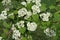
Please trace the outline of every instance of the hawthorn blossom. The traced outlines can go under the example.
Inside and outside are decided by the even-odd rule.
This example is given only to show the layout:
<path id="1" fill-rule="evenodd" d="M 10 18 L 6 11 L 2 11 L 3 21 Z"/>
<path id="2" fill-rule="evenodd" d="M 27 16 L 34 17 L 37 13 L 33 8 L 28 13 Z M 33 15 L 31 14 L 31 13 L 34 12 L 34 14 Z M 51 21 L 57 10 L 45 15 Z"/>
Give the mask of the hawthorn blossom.
<path id="1" fill-rule="evenodd" d="M 19 10 L 18 13 L 18 17 L 22 17 L 27 14 L 27 12 L 26 8 L 23 8 Z"/>
<path id="2" fill-rule="evenodd" d="M 26 6 L 26 2 L 22 1 L 24 2 L 21 2 L 22 5 Z"/>
<path id="3" fill-rule="evenodd" d="M 29 21 L 27 24 L 27 29 L 30 31 L 35 31 L 37 27 L 37 24 L 34 22 L 30 23 Z"/>
<path id="4" fill-rule="evenodd" d="M 11 0 L 4 0 L 2 1 L 3 5 L 9 5 L 7 4 L 11 5 Z"/>
<path id="5" fill-rule="evenodd" d="M 37 5 L 37 6 L 41 6 L 41 0 L 33 0 L 31 1 Z"/>
<path id="6" fill-rule="evenodd" d="M 56 36 L 56 35 L 55 31 L 50 29 L 51 28 L 46 28 L 44 31 L 45 34 L 50 37 L 55 36 Z"/>
<path id="7" fill-rule="evenodd" d="M 41 13 L 40 12 L 40 10 L 39 6 L 35 5 L 33 5 L 32 8 L 33 14 Z"/>
<path id="8" fill-rule="evenodd" d="M 51 14 L 47 12 L 48 13 L 44 13 L 40 14 L 40 16 L 43 21 L 49 21 L 49 18 Z"/>
<path id="9" fill-rule="evenodd" d="M 16 40 L 20 40 L 21 34 L 19 31 L 19 29 L 18 31 L 17 29 L 13 31 L 13 33 L 12 38 Z"/>
<path id="10" fill-rule="evenodd" d="M 20 21 L 15 24 L 19 27 L 17 28 L 24 27 L 24 21 Z"/>
<path id="11" fill-rule="evenodd" d="M 8 19 L 7 18 L 7 11 L 2 11 L 2 13 L 0 15 L 0 20 Z"/>
<path id="12" fill-rule="evenodd" d="M 28 11 L 25 17 L 24 18 L 24 19 L 28 19 L 32 14 L 32 12 L 30 11 Z"/>

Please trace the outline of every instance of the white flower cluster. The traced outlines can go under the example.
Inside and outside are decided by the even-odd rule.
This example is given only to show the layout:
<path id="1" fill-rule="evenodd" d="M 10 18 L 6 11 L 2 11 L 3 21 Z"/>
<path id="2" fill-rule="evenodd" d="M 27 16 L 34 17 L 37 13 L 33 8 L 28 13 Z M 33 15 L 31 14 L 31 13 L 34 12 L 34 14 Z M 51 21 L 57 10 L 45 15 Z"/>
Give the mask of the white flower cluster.
<path id="1" fill-rule="evenodd" d="M 2 37 L 0 37 L 0 40 L 2 40 Z"/>
<path id="2" fill-rule="evenodd" d="M 41 6 L 41 0 L 33 0 L 31 1 L 37 5 L 37 6 Z"/>
<path id="3" fill-rule="evenodd" d="M 32 12 L 31 11 L 27 11 L 27 9 L 25 8 L 23 8 L 19 10 L 18 13 L 18 17 L 22 17 L 25 16 L 24 19 L 28 19 L 32 14 Z"/>
<path id="4" fill-rule="evenodd" d="M 28 11 L 25 17 L 24 18 L 24 19 L 28 19 L 32 14 L 32 12 L 30 11 Z"/>
<path id="5" fill-rule="evenodd" d="M 27 3 L 23 1 L 23 2 L 20 3 L 25 6 L 26 6 Z"/>
<path id="6" fill-rule="evenodd" d="M 34 3 L 36 4 L 32 6 L 33 14 L 40 13 L 41 9 L 40 11 L 41 1 L 41 0 L 32 0 L 33 4 Z"/>
<path id="7" fill-rule="evenodd" d="M 44 32 L 47 36 L 52 37 L 52 36 L 56 36 L 56 32 L 55 34 L 54 30 L 52 30 L 49 28 L 48 28 L 44 30 Z"/>
<path id="8" fill-rule="evenodd" d="M 39 6 L 35 5 L 32 6 L 33 14 L 35 14 L 40 13 L 40 9 Z"/>
<path id="9" fill-rule="evenodd" d="M 12 38 L 16 40 L 20 40 L 21 34 L 19 31 L 20 30 L 18 30 L 14 27 L 14 23 L 12 26 L 13 33 Z"/>
<path id="10" fill-rule="evenodd" d="M 24 2 L 21 2 L 22 5 L 26 6 L 26 4 L 32 2 L 36 4 L 34 5 L 33 5 L 31 9 L 32 9 L 33 13 L 33 14 L 40 13 L 40 12 L 41 0 L 26 0 L 27 2 L 28 3 Z"/>
<path id="11" fill-rule="evenodd" d="M 2 13 L 0 15 L 0 20 L 8 19 L 7 18 L 7 11 L 2 11 Z"/>
<path id="12" fill-rule="evenodd" d="M 14 29 L 12 38 L 16 40 L 20 40 L 20 38 L 21 34 L 20 34 L 19 30 L 15 30 Z"/>
<path id="13" fill-rule="evenodd" d="M 3 5 L 6 5 L 11 3 L 11 0 L 4 0 L 2 1 Z"/>
<path id="14" fill-rule="evenodd" d="M 24 21 L 19 21 L 21 22 L 17 22 L 16 24 L 18 27 L 19 28 L 24 27 Z"/>
<path id="15" fill-rule="evenodd" d="M 35 31 L 37 27 L 37 24 L 34 22 L 30 23 L 29 21 L 27 24 L 27 29 L 30 31 Z"/>
<path id="16" fill-rule="evenodd" d="M 18 13 L 18 17 L 22 17 L 27 14 L 27 12 L 26 8 L 23 8 L 19 10 Z"/>
<path id="17" fill-rule="evenodd" d="M 41 17 L 43 21 L 49 21 L 49 18 L 51 14 L 48 12 L 46 13 L 44 13 L 40 14 L 40 18 Z"/>

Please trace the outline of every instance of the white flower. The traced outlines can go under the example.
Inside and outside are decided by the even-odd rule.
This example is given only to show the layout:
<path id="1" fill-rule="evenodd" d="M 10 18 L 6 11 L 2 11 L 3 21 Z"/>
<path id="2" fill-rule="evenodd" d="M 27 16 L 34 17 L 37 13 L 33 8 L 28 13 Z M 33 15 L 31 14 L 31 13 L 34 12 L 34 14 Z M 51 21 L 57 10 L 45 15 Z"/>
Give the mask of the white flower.
<path id="1" fill-rule="evenodd" d="M 7 11 L 2 11 L 2 13 L 0 15 L 0 20 L 8 19 L 7 18 Z"/>
<path id="2" fill-rule="evenodd" d="M 48 28 L 44 30 L 44 32 L 47 36 L 52 37 L 52 36 L 56 36 L 56 32 L 55 34 L 54 30 L 52 30 L 49 28 Z"/>
<path id="3" fill-rule="evenodd" d="M 2 37 L 0 37 L 0 40 L 2 40 Z"/>
<path id="4" fill-rule="evenodd" d="M 41 3 L 37 3 L 36 5 L 40 7 L 41 5 Z"/>
<path id="5" fill-rule="evenodd" d="M 26 8 L 23 8 L 19 10 L 18 13 L 18 17 L 22 17 L 27 14 L 27 12 Z"/>
<path id="6" fill-rule="evenodd" d="M 17 22 L 16 24 L 18 27 L 19 28 L 24 27 L 24 21 L 19 21 L 21 22 Z"/>
<path id="7" fill-rule="evenodd" d="M 27 29 L 30 31 L 35 31 L 37 27 L 37 24 L 34 22 L 30 23 L 29 21 L 27 24 Z"/>
<path id="8" fill-rule="evenodd" d="M 42 1 L 40 0 L 36 1 L 38 0 L 32 0 L 33 4 L 35 2 L 36 4 L 36 2 L 40 3 Z"/>
<path id="9" fill-rule="evenodd" d="M 12 38 L 16 40 L 19 40 L 21 36 L 21 32 L 20 34 L 19 30 L 14 30 L 13 33 Z"/>
<path id="10" fill-rule="evenodd" d="M 21 2 L 22 5 L 26 6 L 26 2 Z"/>
<path id="11" fill-rule="evenodd" d="M 24 18 L 24 19 L 28 19 L 32 14 L 32 12 L 30 11 L 28 11 L 25 17 Z"/>
<path id="12" fill-rule="evenodd" d="M 37 6 L 41 6 L 41 2 L 40 4 L 41 0 L 33 0 L 31 1 L 37 5 Z"/>
<path id="13" fill-rule="evenodd" d="M 40 14 L 40 18 L 41 17 L 43 21 L 49 21 L 50 13 L 46 12 L 48 13 L 44 13 Z"/>
<path id="14" fill-rule="evenodd" d="M 4 0 L 2 1 L 3 5 L 6 5 L 11 3 L 11 0 Z"/>
<path id="15" fill-rule="evenodd" d="M 29 3 L 33 0 L 26 0 L 27 2 L 28 3 Z"/>
<path id="16" fill-rule="evenodd" d="M 40 9 L 39 6 L 35 5 L 32 6 L 33 14 L 40 13 Z"/>

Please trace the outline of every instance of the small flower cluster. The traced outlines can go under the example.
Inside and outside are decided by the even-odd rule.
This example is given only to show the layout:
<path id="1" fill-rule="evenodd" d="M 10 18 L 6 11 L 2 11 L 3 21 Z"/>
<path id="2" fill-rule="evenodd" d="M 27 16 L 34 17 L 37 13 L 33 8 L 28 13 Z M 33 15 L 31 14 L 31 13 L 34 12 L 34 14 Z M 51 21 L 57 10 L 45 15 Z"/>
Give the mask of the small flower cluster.
<path id="1" fill-rule="evenodd" d="M 50 29 L 51 28 L 46 28 L 48 29 L 44 30 L 44 32 L 47 36 L 52 37 L 52 36 L 56 36 L 56 35 L 55 31 Z"/>
<path id="2" fill-rule="evenodd" d="M 18 27 L 19 28 L 24 27 L 24 21 L 19 21 L 21 22 L 17 22 L 16 24 Z"/>
<path id="3" fill-rule="evenodd" d="M 48 12 L 46 13 L 44 13 L 40 14 L 41 19 L 44 21 L 49 21 L 49 17 L 52 15 Z"/>
<path id="4" fill-rule="evenodd" d="M 40 9 L 39 6 L 35 5 L 32 6 L 33 14 L 40 13 Z"/>
<path id="5" fill-rule="evenodd" d="M 34 22 L 29 23 L 31 22 L 27 22 L 27 30 L 31 31 L 35 31 L 37 27 L 37 24 Z M 16 25 L 19 27 L 17 28 L 25 27 L 24 22 L 25 21 L 19 21 L 21 22 L 17 22 Z"/>
<path id="6" fill-rule="evenodd" d="M 9 5 L 7 4 L 11 5 L 11 0 L 4 0 L 2 1 L 3 5 Z"/>
<path id="7" fill-rule="evenodd" d="M 36 0 L 31 1 L 36 4 L 32 6 L 32 8 L 33 14 L 40 13 L 40 9 L 41 3 L 40 4 L 41 0 L 36 1 L 38 0 Z"/>
<path id="8" fill-rule="evenodd" d="M 20 40 L 21 34 L 19 31 L 19 30 L 16 29 L 13 23 L 12 27 L 13 33 L 12 38 L 16 40 Z"/>
<path id="9" fill-rule="evenodd" d="M 20 31 L 16 29 L 15 25 L 13 24 L 11 29 L 12 29 L 13 32 L 12 37 L 13 39 L 17 40 L 21 40 L 21 35 Z M 28 22 L 27 25 L 27 30 L 31 31 L 35 31 L 37 27 L 37 24 L 34 22 L 30 22 L 32 23 Z M 15 24 L 19 27 L 18 28 L 24 27 L 24 21 L 19 21 L 21 22 Z"/>
<path id="10" fill-rule="evenodd" d="M 35 31 L 37 27 L 37 24 L 34 22 L 30 23 L 29 21 L 27 24 L 27 29 L 31 31 Z"/>
<path id="11" fill-rule="evenodd" d="M 2 13 L 0 15 L 0 20 L 8 19 L 7 18 L 7 11 L 2 11 Z"/>
<path id="12" fill-rule="evenodd" d="M 27 11 L 27 9 L 25 8 L 23 8 L 19 10 L 18 13 L 18 17 L 22 17 L 25 16 L 24 19 L 28 19 L 32 14 L 31 11 Z"/>

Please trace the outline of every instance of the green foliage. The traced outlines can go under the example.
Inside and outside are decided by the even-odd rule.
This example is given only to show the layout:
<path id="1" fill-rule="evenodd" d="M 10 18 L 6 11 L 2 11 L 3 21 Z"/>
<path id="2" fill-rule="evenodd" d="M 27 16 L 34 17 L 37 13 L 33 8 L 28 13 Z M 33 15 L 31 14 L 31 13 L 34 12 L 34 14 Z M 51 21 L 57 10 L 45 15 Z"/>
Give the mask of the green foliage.
<path id="1" fill-rule="evenodd" d="M 60 11 L 56 12 L 54 15 L 54 19 L 52 20 L 56 21 L 60 21 Z"/>
<path id="2" fill-rule="evenodd" d="M 47 7 L 46 9 L 46 4 L 42 4 L 41 9 L 41 11 L 46 11 Z"/>
<path id="3" fill-rule="evenodd" d="M 34 14 L 36 15 L 32 15 L 32 20 L 35 22 L 39 22 L 39 18 L 38 14 Z"/>
<path id="4" fill-rule="evenodd" d="M 6 22 L 3 22 L 3 26 L 6 28 L 10 28 L 11 26 L 12 25 Z"/>
<path id="5" fill-rule="evenodd" d="M 27 38 L 22 36 L 22 40 L 27 40 Z"/>
<path id="6" fill-rule="evenodd" d="M 22 5 L 21 2 L 26 1 L 26 0 L 11 0 L 12 2 L 11 3 L 13 5 L 7 6 L 8 8 L 10 8 L 10 11 L 9 10 L 7 14 L 14 13 L 15 14 L 8 17 L 8 19 L 5 20 L 0 20 L 0 36 L 2 36 L 5 40 L 14 40 L 14 39 L 12 39 L 12 33 L 10 32 L 10 30 L 13 31 L 11 30 L 12 24 L 15 24 L 17 22 L 21 20 L 24 20 L 26 23 L 25 23 L 25 27 L 21 27 L 19 30 L 21 33 L 22 36 L 21 36 L 21 40 L 60 40 L 60 0 L 41 0 L 41 7 L 40 7 L 41 12 L 39 13 L 39 14 L 35 14 L 31 16 L 30 18 L 27 19 L 23 19 L 24 17 L 22 17 L 20 18 L 20 17 L 17 17 L 18 11 L 19 9 L 21 9 L 21 8 L 26 8 L 28 11 L 32 11 L 31 7 L 32 7 L 32 5 L 34 5 L 34 3 L 31 2 L 31 3 L 29 3 L 25 6 Z M 51 14 L 53 17 L 50 18 L 50 20 L 48 22 L 43 21 L 39 18 L 39 15 L 40 13 L 44 13 L 44 12 L 51 12 Z M 29 21 L 29 22 L 32 22 L 33 21 L 33 22 L 36 22 L 37 25 L 38 25 L 37 30 L 33 32 L 31 32 L 27 30 L 27 25 L 26 24 Z M 44 34 L 44 29 L 48 28 L 49 27 L 52 28 L 54 31 L 56 31 L 56 37 L 49 37 Z M 3 4 L 1 3 L 2 2 L 2 0 L 0 0 L 0 15 L 2 11 L 6 8 L 6 6 L 3 6 Z M 13 8 L 10 8 L 10 6 Z M 38 0 L 37 0 L 38 1 Z M 18 29 L 18 28 L 17 29 Z M 10 33 L 11 33 L 11 34 Z M 27 33 L 27 34 L 26 33 Z M 26 34 L 26 35 L 25 34 Z M 29 37 L 29 38 L 28 38 Z"/>
<path id="7" fill-rule="evenodd" d="M 19 29 L 22 34 L 24 34 L 26 30 L 26 28 L 24 27 L 22 27 Z"/>

